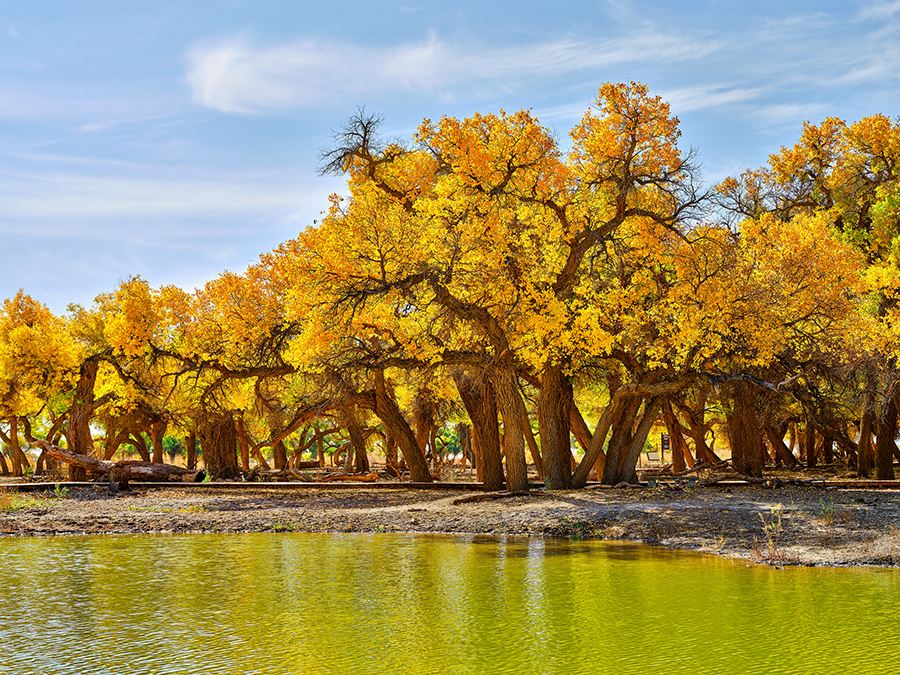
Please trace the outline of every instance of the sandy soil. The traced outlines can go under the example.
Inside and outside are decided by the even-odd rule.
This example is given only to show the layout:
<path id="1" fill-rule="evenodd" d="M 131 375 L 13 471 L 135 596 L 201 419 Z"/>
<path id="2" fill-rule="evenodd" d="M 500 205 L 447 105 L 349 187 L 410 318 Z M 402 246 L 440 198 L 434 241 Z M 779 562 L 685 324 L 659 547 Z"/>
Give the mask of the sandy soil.
<path id="1" fill-rule="evenodd" d="M 209 486 L 156 489 L 137 486 L 131 493 L 110 494 L 105 487 L 70 488 L 60 493 L 17 493 L 0 488 L 0 536 L 164 532 L 422 532 L 502 534 L 631 540 L 674 548 L 697 550 L 772 565 L 900 565 L 900 491 L 825 490 L 821 488 L 721 485 L 702 488 L 679 486 L 540 492 L 488 501 L 454 504 L 458 499 L 481 493 L 474 491 L 350 488 L 300 488 L 248 483 L 235 490 Z"/>

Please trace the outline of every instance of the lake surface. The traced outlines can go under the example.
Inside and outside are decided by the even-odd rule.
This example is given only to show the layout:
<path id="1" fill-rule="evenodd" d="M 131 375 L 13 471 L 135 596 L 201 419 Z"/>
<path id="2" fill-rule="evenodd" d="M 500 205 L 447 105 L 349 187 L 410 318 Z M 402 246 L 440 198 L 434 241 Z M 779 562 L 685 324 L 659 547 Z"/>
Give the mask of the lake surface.
<path id="1" fill-rule="evenodd" d="M 0 539 L 0 673 L 7 675 L 49 674 L 326 673 L 828 673 L 896 673 L 900 667 L 900 571 L 878 569 L 769 569 L 705 556 L 646 547 L 564 540 L 407 535 L 261 534 Z"/>

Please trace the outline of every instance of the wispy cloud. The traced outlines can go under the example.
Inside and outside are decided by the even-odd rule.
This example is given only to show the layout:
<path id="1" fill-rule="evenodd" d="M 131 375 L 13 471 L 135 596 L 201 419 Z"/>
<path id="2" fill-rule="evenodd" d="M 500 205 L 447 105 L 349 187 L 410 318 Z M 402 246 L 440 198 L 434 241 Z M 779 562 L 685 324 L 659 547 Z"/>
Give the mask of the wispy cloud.
<path id="1" fill-rule="evenodd" d="M 173 238 L 203 234 L 221 236 L 230 228 L 245 229 L 247 222 L 258 222 L 262 228 L 273 228 L 285 223 L 292 223 L 301 215 L 310 221 L 327 200 L 327 194 L 335 188 L 331 181 L 285 172 L 230 173 L 225 176 L 206 171 L 190 175 L 161 176 L 157 175 L 122 175 L 122 167 L 110 166 L 94 175 L 87 175 L 76 165 L 68 167 L 60 165 L 57 169 L 31 172 L 0 170 L 0 200 L 5 205 L 0 220 L 0 232 L 7 234 L 66 234 L 77 224 L 79 236 L 119 240 Z M 188 220 L 193 224 L 187 231 L 183 226 Z"/>
<path id="2" fill-rule="evenodd" d="M 763 87 L 749 88 L 732 88 L 726 85 L 718 84 L 709 84 L 678 89 L 661 93 L 662 98 L 669 103 L 673 113 L 677 115 L 690 111 L 716 108 L 754 100 L 764 96 L 767 92 Z"/>
<path id="3" fill-rule="evenodd" d="M 892 0 L 888 2 L 879 1 L 868 3 L 859 13 L 857 18 L 865 20 L 883 20 L 893 18 L 893 16 L 900 13 L 900 0 Z"/>
<path id="4" fill-rule="evenodd" d="M 194 48 L 189 54 L 187 78 L 195 103 L 229 113 L 255 113 L 310 106 L 376 92 L 388 94 L 409 91 L 445 96 L 475 90 L 498 91 L 542 79 L 629 62 L 676 62 L 705 57 L 723 46 L 719 42 L 648 30 L 637 34 L 609 40 L 583 40 L 567 38 L 501 49 L 485 49 L 440 40 L 434 33 L 421 42 L 380 49 L 314 41 L 302 41 L 274 47 L 259 47 L 240 37 Z"/>

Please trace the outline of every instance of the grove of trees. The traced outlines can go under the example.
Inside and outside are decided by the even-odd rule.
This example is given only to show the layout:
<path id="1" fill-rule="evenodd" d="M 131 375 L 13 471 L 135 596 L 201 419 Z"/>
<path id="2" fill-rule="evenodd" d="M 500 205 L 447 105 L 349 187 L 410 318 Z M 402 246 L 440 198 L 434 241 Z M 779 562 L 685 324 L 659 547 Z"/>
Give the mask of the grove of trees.
<path id="1" fill-rule="evenodd" d="M 798 143 L 771 156 L 768 165 L 705 188 L 695 153 L 680 148 L 679 122 L 666 103 L 641 84 L 603 84 L 593 107 L 563 141 L 526 111 L 424 120 L 411 140 L 386 141 L 379 134 L 380 118 L 360 111 L 346 122 L 322 157 L 321 169 L 347 178 L 347 196 L 333 195 L 323 218 L 239 274 L 226 272 L 196 291 L 151 286 L 138 276 L 59 317 L 21 291 L 2 303 L 0 328 L 0 472 L 21 475 L 32 466 L 22 447 L 41 439 L 108 460 L 124 445 L 147 461 L 162 462 L 165 439 L 178 438 L 192 467 L 198 441 L 206 469 L 215 478 L 234 478 L 256 466 L 281 470 L 299 465 L 303 453 L 345 448 L 345 469 L 368 472 L 368 450 L 378 445 L 395 474 L 406 468 L 412 481 L 432 481 L 430 458 L 450 431 L 473 450 L 485 489 L 527 490 L 529 461 L 553 489 L 580 488 L 592 475 L 608 484 L 635 481 L 637 461 L 655 424 L 669 430 L 676 472 L 701 461 L 712 466 L 727 445 L 736 471 L 760 477 L 764 466 L 844 462 L 864 476 L 892 479 L 898 428 L 900 306 L 900 123 L 879 114 L 851 124 L 833 118 L 803 127 Z"/>

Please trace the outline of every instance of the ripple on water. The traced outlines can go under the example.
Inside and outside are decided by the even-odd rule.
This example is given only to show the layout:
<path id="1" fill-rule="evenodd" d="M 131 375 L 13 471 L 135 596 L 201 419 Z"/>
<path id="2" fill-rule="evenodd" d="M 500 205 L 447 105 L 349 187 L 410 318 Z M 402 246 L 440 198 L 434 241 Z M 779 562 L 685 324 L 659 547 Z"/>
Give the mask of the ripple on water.
<path id="1" fill-rule="evenodd" d="M 636 546 L 546 539 L 387 535 L 270 535 L 147 536 L 0 540 L 0 640 L 0 674 L 241 673 L 617 673 L 831 673 L 851 666 L 854 672 L 893 673 L 892 658 L 900 644 L 895 626 L 900 603 L 900 574 L 893 570 L 768 569 L 710 557 Z"/>

